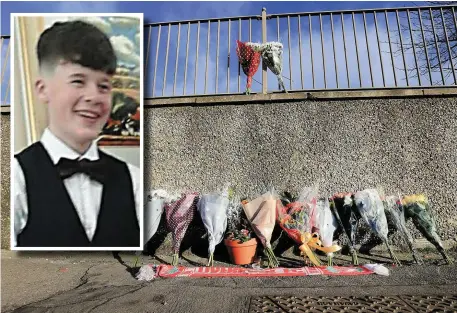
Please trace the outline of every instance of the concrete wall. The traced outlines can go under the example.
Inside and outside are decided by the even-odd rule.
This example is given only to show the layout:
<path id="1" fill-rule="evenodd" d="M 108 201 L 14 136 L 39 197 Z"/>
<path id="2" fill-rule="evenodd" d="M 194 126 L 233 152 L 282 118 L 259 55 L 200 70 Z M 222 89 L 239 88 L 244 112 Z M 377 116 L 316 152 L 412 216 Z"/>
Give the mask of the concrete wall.
<path id="1" fill-rule="evenodd" d="M 0 192 L 1 218 L 1 248 L 4 249 L 9 247 L 10 239 L 10 156 L 10 115 L 0 114 L 0 128 L 1 132 L 0 141 L 0 151 L 1 155 L 0 170 L 0 181 L 1 185 Z"/>
<path id="2" fill-rule="evenodd" d="M 145 188 L 163 188 L 174 191 L 188 188 L 199 191 L 209 191 L 230 181 L 248 197 L 264 191 L 271 184 L 281 191 L 287 188 L 294 190 L 319 181 L 323 195 L 329 195 L 341 191 L 354 191 L 371 187 L 383 186 L 387 193 L 426 193 L 431 200 L 442 240 L 456 239 L 457 211 L 457 114 L 456 97 L 380 99 L 318 101 L 305 100 L 289 103 L 265 103 L 230 105 L 167 107 L 146 109 L 145 148 Z"/>
<path id="3" fill-rule="evenodd" d="M 272 185 L 280 190 L 289 189 L 294 190 L 318 181 L 323 194 L 328 195 L 341 191 L 354 191 L 370 187 L 382 186 L 387 193 L 425 193 L 430 197 L 442 240 L 455 243 L 457 231 L 457 109 L 455 97 L 422 97 L 418 98 L 311 101 L 305 100 L 286 103 L 222 104 L 211 106 L 156 107 L 145 109 L 145 174 L 145 189 L 160 188 L 177 191 L 187 188 L 203 192 L 212 190 L 229 182 L 235 183 L 238 190 L 249 196 L 265 191 L 266 186 Z M 1 115 L 2 156 L 1 160 L 2 206 L 2 247 L 9 239 L 9 115 Z"/>

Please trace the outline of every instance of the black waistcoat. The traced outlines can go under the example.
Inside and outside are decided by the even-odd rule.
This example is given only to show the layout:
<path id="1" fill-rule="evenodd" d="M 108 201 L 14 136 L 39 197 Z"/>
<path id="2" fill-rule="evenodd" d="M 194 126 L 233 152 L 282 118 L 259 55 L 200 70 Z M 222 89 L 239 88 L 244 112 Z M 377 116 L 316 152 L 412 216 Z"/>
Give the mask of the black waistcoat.
<path id="1" fill-rule="evenodd" d="M 88 239 L 80 219 L 63 182 L 48 153 L 40 142 L 36 142 L 15 156 L 24 172 L 28 206 L 28 217 L 26 226 L 18 236 L 17 241 L 18 247 L 138 247 L 140 243 L 140 234 L 138 221 L 136 215 L 134 196 L 131 177 L 127 164 L 99 150 L 99 157 L 104 159 L 109 169 L 109 177 L 103 187 L 101 206 L 94 236 L 92 242 Z"/>

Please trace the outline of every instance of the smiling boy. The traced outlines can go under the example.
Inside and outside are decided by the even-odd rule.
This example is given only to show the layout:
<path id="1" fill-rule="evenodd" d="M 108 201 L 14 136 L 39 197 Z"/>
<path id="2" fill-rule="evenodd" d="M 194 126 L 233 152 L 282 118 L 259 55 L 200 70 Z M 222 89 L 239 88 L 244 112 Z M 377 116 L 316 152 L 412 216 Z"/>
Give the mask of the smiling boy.
<path id="1" fill-rule="evenodd" d="M 13 161 L 14 207 L 13 246 L 24 247 L 140 247 L 139 214 L 140 193 L 139 178 L 139 169 L 99 150 L 96 141 L 111 112 L 112 89 L 111 80 L 117 68 L 116 55 L 108 37 L 95 26 L 81 21 L 58 22 L 42 33 L 37 45 L 37 53 L 40 76 L 34 84 L 39 100 L 47 105 L 49 123 L 40 140 L 17 154 Z"/>

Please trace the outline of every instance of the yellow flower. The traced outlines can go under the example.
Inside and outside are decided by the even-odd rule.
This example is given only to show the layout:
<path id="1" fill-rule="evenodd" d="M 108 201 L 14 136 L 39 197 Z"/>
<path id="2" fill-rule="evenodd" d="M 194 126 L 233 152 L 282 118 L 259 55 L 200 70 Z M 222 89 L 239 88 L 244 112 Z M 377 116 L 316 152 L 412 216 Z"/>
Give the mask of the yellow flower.
<path id="1" fill-rule="evenodd" d="M 416 194 L 414 195 L 404 196 L 402 200 L 403 204 L 406 205 L 411 203 L 415 203 L 419 202 L 426 203 L 427 201 L 427 197 L 423 194 Z"/>

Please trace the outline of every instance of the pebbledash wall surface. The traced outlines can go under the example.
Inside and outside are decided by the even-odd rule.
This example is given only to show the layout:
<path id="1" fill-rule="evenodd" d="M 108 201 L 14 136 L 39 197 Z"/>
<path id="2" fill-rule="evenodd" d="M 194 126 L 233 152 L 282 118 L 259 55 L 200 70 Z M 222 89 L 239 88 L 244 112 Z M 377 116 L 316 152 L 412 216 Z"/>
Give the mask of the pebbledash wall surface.
<path id="1" fill-rule="evenodd" d="M 145 100 L 145 152 L 145 189 L 162 188 L 171 191 L 190 189 L 201 192 L 212 191 L 230 181 L 248 197 L 263 192 L 271 185 L 279 190 L 290 189 L 295 191 L 302 187 L 318 182 L 323 196 L 343 191 L 353 191 L 382 186 L 386 193 L 425 193 L 430 199 L 440 235 L 447 247 L 457 245 L 457 88 L 447 88 L 344 92 L 329 92 L 255 95 L 217 96 L 202 98 Z M 2 247 L 7 248 L 9 244 L 10 114 L 4 112 L 1 116 L 1 175 Z"/>

